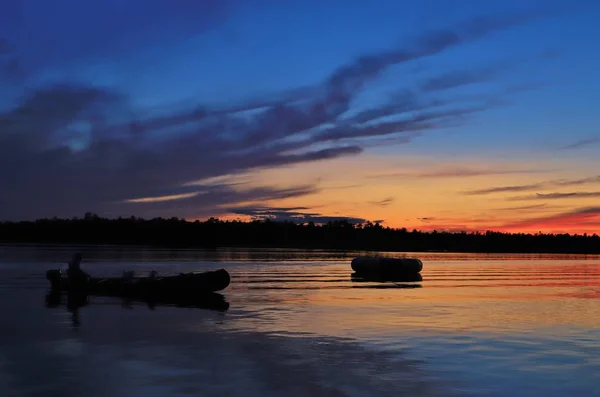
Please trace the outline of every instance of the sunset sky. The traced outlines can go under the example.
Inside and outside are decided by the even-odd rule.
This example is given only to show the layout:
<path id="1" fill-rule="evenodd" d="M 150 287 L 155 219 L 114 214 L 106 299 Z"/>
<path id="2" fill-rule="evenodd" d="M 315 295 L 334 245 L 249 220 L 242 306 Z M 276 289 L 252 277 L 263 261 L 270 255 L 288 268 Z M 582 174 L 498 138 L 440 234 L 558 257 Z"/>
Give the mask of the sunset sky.
<path id="1" fill-rule="evenodd" d="M 495 230 L 515 232 L 600 232 L 600 2 L 592 0 L 486 1 L 464 0 L 381 1 L 335 0 L 101 0 L 26 0 L 0 2 L 0 220 L 82 216 L 87 210 L 107 217 L 126 216 L 242 219 L 267 218 L 318 222 L 341 218 L 380 221 L 387 226 L 426 230 Z"/>

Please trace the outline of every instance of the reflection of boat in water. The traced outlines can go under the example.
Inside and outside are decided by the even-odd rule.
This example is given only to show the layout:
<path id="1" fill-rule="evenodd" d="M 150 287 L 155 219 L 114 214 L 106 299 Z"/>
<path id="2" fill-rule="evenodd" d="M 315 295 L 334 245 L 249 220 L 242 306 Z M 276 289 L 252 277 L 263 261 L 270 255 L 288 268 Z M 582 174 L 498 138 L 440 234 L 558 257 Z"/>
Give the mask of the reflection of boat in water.
<path id="1" fill-rule="evenodd" d="M 135 277 L 135 272 L 123 272 L 123 277 L 113 277 L 103 278 L 91 277 L 80 269 L 81 254 L 75 254 L 69 265 L 68 274 L 63 274 L 60 269 L 51 269 L 46 272 L 46 278 L 50 281 L 51 291 L 46 297 L 46 307 L 56 307 L 61 305 L 63 293 L 65 291 L 67 309 L 73 313 L 73 323 L 78 326 L 78 309 L 89 304 L 89 296 L 120 297 L 124 303 L 145 302 L 152 310 L 156 305 L 207 309 L 221 311 L 228 311 L 229 305 L 222 295 L 215 292 L 227 288 L 230 282 L 230 274 L 224 269 L 202 272 L 182 273 L 175 275 L 158 276 L 153 270 L 147 277 Z"/>
<path id="2" fill-rule="evenodd" d="M 423 279 L 420 273 L 412 274 L 392 274 L 370 273 L 364 273 L 356 272 L 351 274 L 351 281 L 359 283 L 365 283 L 365 285 L 358 285 L 354 288 L 392 289 L 406 289 L 423 288 L 420 283 Z"/>
<path id="3" fill-rule="evenodd" d="M 138 302 L 147 304 L 149 308 L 153 309 L 157 306 L 162 306 L 205 309 L 219 311 L 227 311 L 229 308 L 229 303 L 225 300 L 224 296 L 218 293 L 206 293 L 193 296 L 164 297 L 160 298 L 155 296 L 146 298 L 138 297 L 123 297 L 121 302 L 130 303 Z M 90 294 L 74 291 L 63 293 L 59 291 L 52 291 L 46 295 L 46 306 L 50 308 L 61 306 L 64 303 L 69 311 L 74 311 L 89 304 L 89 296 L 96 296 L 114 297 L 114 295 Z M 66 301 L 62 300 L 66 297 Z"/>
<path id="4" fill-rule="evenodd" d="M 143 299 L 139 297 L 122 297 L 121 306 L 130 307 L 131 303 L 137 302 L 146 304 L 152 311 L 157 306 L 165 306 L 183 308 L 193 308 L 213 310 L 223 312 L 229 310 L 229 304 L 221 294 L 212 292 L 210 293 L 198 294 L 193 297 L 187 297 L 183 296 L 158 299 L 154 297 L 147 299 Z M 90 295 L 84 292 L 73 290 L 66 293 L 52 289 L 46 296 L 46 307 L 53 308 L 66 304 L 67 309 L 72 315 L 73 326 L 76 327 L 80 325 L 79 316 L 79 309 L 90 304 Z M 113 297 L 112 295 L 93 295 L 96 296 L 104 296 Z M 65 303 L 63 297 L 67 299 Z M 103 303 L 106 304 L 115 304 L 113 303 Z"/>
<path id="5" fill-rule="evenodd" d="M 423 281 L 422 275 L 420 273 L 412 274 L 390 274 L 370 273 L 366 273 L 354 272 L 351 276 L 351 280 L 357 282 L 401 282 L 406 283 L 415 282 L 419 282 Z"/>

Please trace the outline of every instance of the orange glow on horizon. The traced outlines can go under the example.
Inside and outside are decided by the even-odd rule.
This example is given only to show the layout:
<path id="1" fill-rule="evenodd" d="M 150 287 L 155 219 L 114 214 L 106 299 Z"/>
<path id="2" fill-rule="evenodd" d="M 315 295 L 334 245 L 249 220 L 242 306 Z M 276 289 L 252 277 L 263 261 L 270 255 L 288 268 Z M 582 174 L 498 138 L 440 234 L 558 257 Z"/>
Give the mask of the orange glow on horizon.
<path id="1" fill-rule="evenodd" d="M 264 170 L 239 176 L 236 180 L 243 180 L 249 186 L 271 186 L 280 188 L 302 185 L 316 186 L 316 193 L 278 200 L 243 203 L 249 207 L 302 207 L 304 212 L 332 217 L 353 217 L 372 221 L 381 220 L 384 226 L 431 231 L 499 231 L 503 232 L 592 234 L 600 232 L 600 212 L 577 213 L 583 209 L 597 206 L 597 197 L 585 193 L 581 196 L 540 196 L 536 193 L 564 194 L 599 190 L 600 180 L 582 183 L 576 182 L 595 175 L 583 175 L 577 170 L 590 168 L 569 160 L 559 166 L 555 159 L 537 159 L 529 161 L 472 159 L 459 162 L 441 158 L 433 162 L 428 156 L 400 158 L 378 155 L 365 155 L 360 158 L 343 158 Z M 213 216 L 225 220 L 252 220 L 251 216 L 237 215 L 225 208 Z"/>

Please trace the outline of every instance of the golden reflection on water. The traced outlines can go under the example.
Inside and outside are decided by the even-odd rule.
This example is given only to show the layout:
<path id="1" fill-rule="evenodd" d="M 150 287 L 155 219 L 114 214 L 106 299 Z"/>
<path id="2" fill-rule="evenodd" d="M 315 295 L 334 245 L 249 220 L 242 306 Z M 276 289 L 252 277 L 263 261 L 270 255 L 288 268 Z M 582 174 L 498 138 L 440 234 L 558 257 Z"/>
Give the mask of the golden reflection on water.
<path id="1" fill-rule="evenodd" d="M 600 315 L 600 263 L 591 261 L 561 261 L 544 259 L 539 261 L 441 261 L 425 263 L 422 282 L 410 283 L 353 282 L 350 278 L 349 264 L 336 262 L 328 264 L 246 267 L 234 277 L 232 289 L 228 295 L 234 309 L 251 313 L 234 322 L 236 327 L 246 326 L 262 331 L 307 332 L 326 335 L 360 334 L 365 333 L 387 335 L 405 332 L 461 331 L 502 333 L 514 331 L 539 332 L 556 327 L 597 328 Z"/>
<path id="2" fill-rule="evenodd" d="M 91 304 L 80 310 L 81 325 L 72 328 L 70 313 L 63 307 L 46 310 L 40 302 L 48 284 L 42 275 L 49 265 L 47 260 L 20 265 L 0 263 L 0 299 L 7 322 L 0 330 L 0 390 L 13 390 L 15 396 L 32 387 L 32 373 L 36 378 L 36 393 L 71 395 L 75 379 L 81 380 L 76 395 L 261 395 L 366 395 L 381 396 L 404 395 L 464 395 L 459 391 L 468 390 L 470 395 L 509 396 L 592 395 L 597 389 L 600 358 L 600 259 L 575 257 L 478 255 L 466 254 L 424 254 L 422 282 L 377 282 L 352 279 L 348 254 L 279 251 L 269 260 L 267 250 L 232 253 L 162 252 L 150 262 L 139 260 L 152 254 L 119 252 L 118 259 L 109 259 L 109 252 L 92 253 L 86 268 L 92 274 L 120 275 L 122 270 L 174 272 L 226 267 L 232 276 L 232 284 L 222 293 L 230 304 L 228 312 L 166 307 L 151 310 L 143 304 L 122 308 L 118 299 L 93 297 Z M 54 251 L 50 258 L 69 257 Z"/>

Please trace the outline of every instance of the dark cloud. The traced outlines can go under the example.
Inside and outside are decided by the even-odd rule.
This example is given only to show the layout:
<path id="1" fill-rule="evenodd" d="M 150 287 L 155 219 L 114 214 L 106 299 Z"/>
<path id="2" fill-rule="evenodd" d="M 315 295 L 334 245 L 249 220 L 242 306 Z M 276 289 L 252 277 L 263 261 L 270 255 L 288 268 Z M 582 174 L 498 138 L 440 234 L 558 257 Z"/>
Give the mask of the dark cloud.
<path id="1" fill-rule="evenodd" d="M 370 201 L 369 204 L 376 206 L 386 207 L 393 203 L 395 200 L 395 198 L 393 197 L 387 197 L 387 198 L 377 201 Z"/>
<path id="2" fill-rule="evenodd" d="M 585 207 L 587 208 L 581 208 L 571 213 L 584 214 L 600 214 L 600 207 Z"/>
<path id="3" fill-rule="evenodd" d="M 585 139 L 577 141 L 573 143 L 561 147 L 558 149 L 566 150 L 577 149 L 600 143 L 600 137 L 595 137 L 593 138 Z"/>
<path id="4" fill-rule="evenodd" d="M 316 224 L 323 224 L 336 221 L 346 221 L 350 223 L 357 224 L 367 223 L 367 219 L 347 216 L 328 216 L 313 212 L 304 212 L 298 210 L 305 209 L 304 207 L 291 207 L 287 208 L 277 207 L 233 207 L 227 209 L 234 214 L 249 216 L 257 220 L 285 221 L 300 224 L 312 222 Z"/>
<path id="5" fill-rule="evenodd" d="M 345 147 L 337 147 L 311 151 L 297 155 L 286 155 L 280 156 L 282 164 L 289 163 L 324 160 L 331 159 L 347 155 L 354 155 L 359 154 L 364 150 L 360 147 L 356 146 L 349 146 Z M 276 161 L 274 163 L 275 166 Z"/>
<path id="6" fill-rule="evenodd" d="M 373 175 L 372 178 L 378 178 L 405 179 L 438 178 L 453 178 L 474 177 L 494 175 L 524 174 L 542 172 L 547 172 L 547 170 L 525 169 L 508 170 L 506 169 L 483 169 L 462 167 L 458 168 L 454 168 L 446 167 L 446 168 L 427 171 L 413 172 L 402 172 Z"/>
<path id="7" fill-rule="evenodd" d="M 554 193 L 538 193 L 534 195 L 519 196 L 508 198 L 508 200 L 532 200 L 555 199 L 582 198 L 600 197 L 600 192 L 556 192 Z"/>
<path id="8" fill-rule="evenodd" d="M 512 207 L 496 208 L 492 210 L 496 211 L 516 211 L 531 210 L 546 209 L 551 208 L 546 204 L 538 204 L 534 205 L 520 206 L 514 207 Z"/>
<path id="9" fill-rule="evenodd" d="M 546 60 L 559 56 L 561 52 L 554 50 L 548 50 L 534 54 L 530 54 L 525 57 L 521 57 L 514 59 L 510 59 L 487 66 L 481 67 L 448 71 L 442 73 L 423 80 L 419 85 L 423 91 L 440 91 L 479 83 L 483 83 L 491 81 L 508 72 L 519 67 L 528 67 L 532 61 Z M 541 83 L 528 83 L 512 87 L 507 87 L 507 91 L 514 92 L 521 92 L 540 87 Z"/>
<path id="10" fill-rule="evenodd" d="M 553 182 L 555 185 L 560 186 L 570 186 L 588 184 L 596 183 L 600 183 L 600 175 L 598 176 L 591 177 L 572 180 L 558 180 Z"/>
<path id="11" fill-rule="evenodd" d="M 547 181 L 531 184 L 508 186 L 503 186 L 467 191 L 462 194 L 468 195 L 483 195 L 506 192 L 515 192 L 537 190 L 544 188 L 553 187 L 575 186 L 587 184 L 600 183 L 600 176 L 577 179 L 564 179 Z"/>
<path id="12" fill-rule="evenodd" d="M 275 96 L 250 100 L 223 107 L 172 105 L 145 113 L 131 107 L 126 93 L 69 82 L 48 86 L 39 86 L 22 96 L 19 104 L 0 112 L 0 219 L 25 219 L 44 216 L 74 216 L 89 210 L 102 214 L 141 213 L 145 215 L 175 214 L 191 217 L 213 214 L 241 203 L 266 201 L 312 194 L 318 191 L 318 186 L 269 187 L 188 185 L 193 181 L 284 165 L 324 160 L 360 154 L 375 138 L 407 143 L 421 132 L 463 122 L 466 116 L 487 110 L 491 105 L 486 101 L 468 107 L 454 101 L 427 97 L 427 93 L 404 91 L 402 101 L 397 96 L 391 101 L 359 112 L 352 116 L 347 115 L 358 95 L 388 67 L 432 55 L 525 21 L 532 16 L 478 17 L 453 27 L 424 34 L 406 47 L 363 56 L 337 69 L 320 85 Z M 167 32 L 192 35 L 210 25 L 213 11 L 219 13 L 223 3 L 183 1 L 174 6 L 153 0 L 145 3 L 143 9 L 126 4 L 114 22 L 115 27 L 106 38 L 102 30 L 109 7 L 96 14 L 72 0 L 73 8 L 69 26 L 61 26 L 49 39 L 64 38 L 64 48 L 57 50 L 54 42 L 48 44 L 47 53 L 65 62 L 74 57 L 134 48 Z M 419 177 L 467 176 L 527 172 L 523 171 L 466 170 L 443 170 Z M 315 222 L 338 219 L 320 214 L 300 213 L 295 215 Z M 123 37 L 123 44 L 110 47 Z M 139 200 L 161 196 L 159 200 Z M 362 219 L 342 217 L 354 222 Z M 286 212 L 275 216 L 293 216 Z M 50 22 L 39 21 L 44 27 Z"/>
<path id="13" fill-rule="evenodd" d="M 469 195 L 485 195 L 495 193 L 510 192 L 514 192 L 534 190 L 542 188 L 545 185 L 542 183 L 538 183 L 536 184 L 521 185 L 509 186 L 504 186 L 484 189 L 474 190 L 464 192 L 464 194 Z"/>
<path id="14" fill-rule="evenodd" d="M 317 193 L 321 190 L 317 187 L 310 185 L 291 186 L 286 188 L 263 186 L 259 187 L 244 185 L 234 187 L 225 184 L 197 185 L 189 187 L 189 196 L 179 199 L 160 201 L 122 202 L 114 202 L 108 209 L 112 216 L 132 214 L 132 206 L 148 216 L 172 216 L 190 218 L 216 216 L 231 213 L 230 207 L 242 203 L 261 203 L 266 201 L 299 197 Z M 306 210 L 306 207 L 282 207 L 271 209 L 279 212 L 302 210 Z"/>
<path id="15" fill-rule="evenodd" d="M 550 199 L 571 198 L 597 197 L 600 197 L 600 192 L 568 192 L 566 193 L 537 193 L 535 198 L 544 199 Z"/>
<path id="16" fill-rule="evenodd" d="M 438 76 L 432 77 L 422 82 L 421 87 L 423 91 L 434 91 L 445 90 L 461 86 L 490 81 L 506 68 L 502 66 L 495 66 L 493 67 L 475 70 L 465 70 L 448 72 Z"/>
<path id="17" fill-rule="evenodd" d="M 429 32 L 419 37 L 406 48 L 396 49 L 362 56 L 335 71 L 322 87 L 323 93 L 319 99 L 300 110 L 293 110 L 283 105 L 278 107 L 265 119 L 272 123 L 281 122 L 282 117 L 271 118 L 275 113 L 286 114 L 284 126 L 275 125 L 280 128 L 265 129 L 258 133 L 251 134 L 248 143 L 257 143 L 283 135 L 291 135 L 335 121 L 350 108 L 351 100 L 370 82 L 376 79 L 385 70 L 391 66 L 434 55 L 461 44 L 478 39 L 496 31 L 524 23 L 540 15 L 534 14 L 517 14 L 515 15 L 494 17 L 482 16 L 468 20 L 454 27 Z M 407 93 L 410 97 L 399 105 L 388 105 L 362 113 L 355 122 L 361 121 L 362 125 L 352 125 L 348 123 L 339 123 L 316 134 L 316 140 L 323 141 L 358 137 L 381 136 L 402 132 L 436 128 L 442 119 L 450 117 L 455 118 L 459 116 L 486 110 L 491 104 L 485 104 L 473 107 L 437 110 L 441 103 L 431 102 L 429 106 L 414 104 L 412 93 Z M 422 110 L 432 109 L 429 113 L 394 121 L 370 125 L 364 124 L 386 116 L 405 114 L 416 107 Z"/>
<path id="18" fill-rule="evenodd" d="M 112 202 L 141 197 L 186 194 L 191 189 L 180 186 L 190 181 L 244 171 L 249 169 L 320 160 L 360 153 L 361 148 L 353 146 L 306 150 L 302 153 L 287 153 L 288 148 L 301 148 L 306 145 L 276 145 L 241 151 L 235 142 L 219 137 L 221 124 L 200 126 L 195 134 L 178 136 L 157 142 L 147 137 L 149 123 L 140 122 L 135 134 L 127 124 L 106 127 L 102 124 L 90 120 L 119 118 L 122 112 L 120 96 L 97 89 L 64 85 L 41 90 L 26 98 L 20 106 L 0 116 L 0 163 L 4 171 L 0 175 L 0 181 L 5 192 L 0 199 L 12 217 L 35 212 L 36 216 L 60 214 L 78 214 L 86 208 L 96 209 Z M 76 150 L 60 142 L 78 140 L 78 136 L 68 134 L 69 126 L 75 122 L 85 122 L 91 125 L 85 139 L 87 143 L 83 150 Z M 163 121 L 151 120 L 162 128 L 180 125 L 183 117 L 172 116 L 173 124 L 167 124 Z M 227 204 L 230 191 L 217 190 L 223 202 Z M 276 191 L 265 191 L 260 199 L 268 199 L 268 194 Z M 44 203 L 34 204 L 41 196 L 45 197 Z M 272 194 L 271 198 L 281 198 L 280 194 Z M 203 194 L 202 200 L 212 196 Z M 240 200 L 245 199 L 242 195 L 236 195 Z"/>

